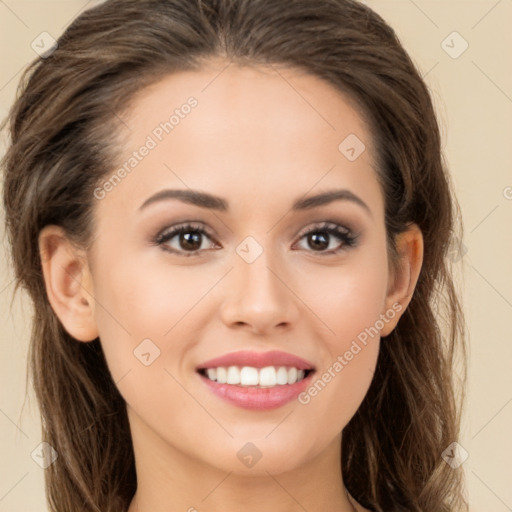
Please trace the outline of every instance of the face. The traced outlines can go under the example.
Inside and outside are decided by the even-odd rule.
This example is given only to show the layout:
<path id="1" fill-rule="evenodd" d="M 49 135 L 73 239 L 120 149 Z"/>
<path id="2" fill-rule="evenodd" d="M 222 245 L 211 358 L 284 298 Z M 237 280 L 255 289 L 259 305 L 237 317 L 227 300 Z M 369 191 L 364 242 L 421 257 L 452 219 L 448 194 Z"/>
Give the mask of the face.
<path id="1" fill-rule="evenodd" d="M 339 444 L 342 431 L 360 405 L 370 385 L 379 350 L 380 336 L 395 325 L 400 307 L 390 292 L 392 283 L 387 254 L 383 196 L 374 167 L 375 153 L 369 129 L 347 99 L 323 80 L 292 69 L 248 68 L 212 64 L 202 71 L 172 74 L 139 94 L 123 120 L 126 126 L 118 167 L 95 191 L 96 238 L 88 256 L 95 302 L 94 321 L 114 380 L 126 401 L 135 443 L 143 444 L 160 457 L 185 457 L 226 471 L 245 472 L 286 471 L 297 467 Z M 261 458 L 253 468 L 243 460 L 260 452 Z"/>

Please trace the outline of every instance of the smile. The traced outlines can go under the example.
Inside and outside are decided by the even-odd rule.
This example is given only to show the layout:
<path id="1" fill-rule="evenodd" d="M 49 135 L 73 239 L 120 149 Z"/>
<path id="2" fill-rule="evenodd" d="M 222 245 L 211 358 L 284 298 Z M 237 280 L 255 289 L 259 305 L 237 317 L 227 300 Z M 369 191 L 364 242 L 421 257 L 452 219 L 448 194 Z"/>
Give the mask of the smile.
<path id="1" fill-rule="evenodd" d="M 231 404 L 245 409 L 264 410 L 281 407 L 295 398 L 307 387 L 315 370 L 312 364 L 301 358 L 292 354 L 276 351 L 263 352 L 239 351 L 207 361 L 195 368 L 202 380 L 211 392 Z"/>
<path id="2" fill-rule="evenodd" d="M 278 366 L 280 367 L 269 366 L 262 368 L 258 368 L 247 366 L 241 368 L 237 366 L 221 367 L 203 369 L 199 372 L 210 380 L 221 384 L 238 385 L 245 386 L 274 387 L 278 385 L 291 385 L 303 380 L 310 370 L 299 369 L 292 367 Z"/>

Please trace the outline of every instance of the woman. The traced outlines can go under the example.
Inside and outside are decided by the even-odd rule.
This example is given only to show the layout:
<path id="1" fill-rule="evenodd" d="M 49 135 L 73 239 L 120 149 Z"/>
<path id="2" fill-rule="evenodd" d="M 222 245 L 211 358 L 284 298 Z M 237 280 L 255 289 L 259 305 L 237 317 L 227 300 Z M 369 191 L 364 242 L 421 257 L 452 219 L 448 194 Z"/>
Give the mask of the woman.
<path id="1" fill-rule="evenodd" d="M 465 511 L 461 471 L 446 463 L 441 454 L 457 440 L 461 410 L 451 377 L 456 349 L 464 349 L 462 316 L 446 257 L 456 226 L 456 210 L 441 155 L 438 127 L 428 90 L 391 28 L 368 7 L 351 0 L 108 0 L 78 17 L 59 39 L 57 48 L 30 67 L 10 116 L 11 143 L 3 163 L 6 218 L 17 283 L 28 290 L 35 306 L 31 351 L 32 373 L 43 420 L 43 438 L 57 455 L 45 471 L 48 502 L 51 511 L 271 510 L 276 511 Z"/>

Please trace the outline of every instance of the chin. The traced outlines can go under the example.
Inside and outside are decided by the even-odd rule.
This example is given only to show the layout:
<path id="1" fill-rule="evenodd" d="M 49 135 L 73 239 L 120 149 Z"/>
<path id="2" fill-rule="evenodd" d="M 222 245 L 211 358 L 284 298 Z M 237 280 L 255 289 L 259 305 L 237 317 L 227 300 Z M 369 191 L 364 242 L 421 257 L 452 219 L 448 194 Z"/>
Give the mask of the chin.
<path id="1" fill-rule="evenodd" d="M 314 456 L 312 448 L 301 442 L 293 442 L 289 435 L 286 439 L 276 435 L 272 441 L 264 438 L 244 441 L 240 438 L 233 439 L 224 445 L 227 449 L 222 449 L 222 453 L 219 453 L 217 457 L 212 458 L 210 453 L 207 462 L 223 471 L 239 475 L 265 476 L 293 471 L 307 463 L 308 459 Z M 304 450 L 298 450 L 300 446 Z"/>

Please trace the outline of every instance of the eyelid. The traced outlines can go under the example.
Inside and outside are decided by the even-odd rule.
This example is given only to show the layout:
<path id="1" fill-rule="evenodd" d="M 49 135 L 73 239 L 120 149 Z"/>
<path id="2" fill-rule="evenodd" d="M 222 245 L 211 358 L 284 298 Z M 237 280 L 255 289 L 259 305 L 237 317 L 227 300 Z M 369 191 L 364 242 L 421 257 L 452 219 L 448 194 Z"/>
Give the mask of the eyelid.
<path id="1" fill-rule="evenodd" d="M 180 231 L 182 229 L 189 231 L 195 231 L 206 234 L 212 241 L 218 244 L 215 236 L 210 228 L 205 224 L 201 222 L 195 221 L 184 221 L 168 226 L 159 231 L 154 238 L 154 242 L 158 244 L 162 244 L 164 240 L 168 235 L 173 234 L 172 238 L 177 235 Z"/>
<path id="2" fill-rule="evenodd" d="M 308 234 L 312 231 L 333 228 L 339 229 L 344 231 L 348 234 L 353 234 L 352 230 L 348 227 L 338 222 L 330 221 L 319 221 L 321 222 L 314 223 L 309 225 L 304 228 L 298 233 L 297 237 L 300 238 Z"/>

